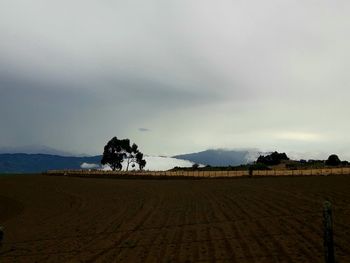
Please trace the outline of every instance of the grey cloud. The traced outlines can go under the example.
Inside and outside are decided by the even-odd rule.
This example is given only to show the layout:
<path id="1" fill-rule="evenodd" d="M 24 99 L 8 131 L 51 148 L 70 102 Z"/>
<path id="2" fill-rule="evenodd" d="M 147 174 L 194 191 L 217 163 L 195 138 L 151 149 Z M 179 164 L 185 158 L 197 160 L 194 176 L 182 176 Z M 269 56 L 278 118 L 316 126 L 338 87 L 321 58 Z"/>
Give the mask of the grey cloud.
<path id="1" fill-rule="evenodd" d="M 143 3 L 139 1 L 62 1 L 54 3 L 42 0 L 32 0 L 25 2 L 18 0 L 5 0 L 0 3 L 0 121 L 0 146 L 18 146 L 31 144 L 46 145 L 75 152 L 99 153 L 106 140 L 113 136 L 130 137 L 149 153 L 172 154 L 214 147 L 256 147 L 269 150 L 271 145 L 295 152 L 332 151 L 350 152 L 347 148 L 350 125 L 344 122 L 350 109 L 346 100 L 349 96 L 350 40 L 349 2 L 342 0 L 332 2 L 296 1 L 202 1 L 188 0 L 166 1 L 154 0 Z M 139 132 L 140 127 L 148 127 L 152 132 Z"/>

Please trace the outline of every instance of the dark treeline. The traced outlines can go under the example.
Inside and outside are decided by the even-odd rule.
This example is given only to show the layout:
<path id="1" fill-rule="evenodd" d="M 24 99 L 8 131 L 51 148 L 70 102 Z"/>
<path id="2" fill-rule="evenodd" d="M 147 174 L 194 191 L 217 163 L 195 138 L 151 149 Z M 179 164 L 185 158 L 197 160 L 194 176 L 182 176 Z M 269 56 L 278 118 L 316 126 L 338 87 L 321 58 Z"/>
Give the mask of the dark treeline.
<path id="1" fill-rule="evenodd" d="M 197 170 L 204 171 L 230 171 L 263 170 L 271 170 L 275 167 L 279 165 L 284 164 L 286 169 L 292 170 L 303 169 L 319 169 L 329 167 L 345 167 L 350 165 L 348 161 L 341 161 L 337 155 L 335 154 L 330 155 L 327 160 L 300 160 L 298 161 L 294 160 L 290 160 L 286 153 L 279 153 L 276 151 L 268 155 L 264 156 L 263 155 L 259 156 L 257 160 L 253 162 L 248 164 L 244 164 L 237 166 L 212 166 L 208 165 L 204 166 L 200 166 L 199 164 L 195 164 L 191 167 L 174 167 L 171 171 L 193 171 Z"/>

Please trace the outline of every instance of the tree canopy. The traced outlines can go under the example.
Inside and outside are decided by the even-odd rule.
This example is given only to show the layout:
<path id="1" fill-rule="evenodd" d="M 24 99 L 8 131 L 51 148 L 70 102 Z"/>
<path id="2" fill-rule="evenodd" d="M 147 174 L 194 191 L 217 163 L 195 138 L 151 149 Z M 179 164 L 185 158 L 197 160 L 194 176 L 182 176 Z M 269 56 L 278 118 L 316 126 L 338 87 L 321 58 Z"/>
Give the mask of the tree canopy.
<path id="1" fill-rule="evenodd" d="M 137 145 L 134 143 L 130 146 L 130 139 L 123 139 L 119 140 L 117 137 L 113 137 L 107 144 L 104 148 L 103 156 L 101 162 L 101 164 L 105 165 L 109 165 L 113 171 L 122 169 L 122 163 L 126 160 L 126 171 L 128 171 L 130 165 L 135 168 L 135 165 L 138 165 L 140 170 L 141 170 L 146 166 L 146 162 L 143 158 L 143 153 L 140 152 Z"/>
<path id="2" fill-rule="evenodd" d="M 287 157 L 286 153 L 279 153 L 276 151 L 268 155 L 264 156 L 260 155 L 256 162 L 259 163 L 267 165 L 276 165 L 280 164 L 282 160 L 289 160 L 288 155 Z"/>
<path id="3" fill-rule="evenodd" d="M 341 160 L 339 158 L 336 154 L 333 154 L 329 156 L 325 163 L 326 165 L 333 166 L 337 166 L 341 164 Z"/>

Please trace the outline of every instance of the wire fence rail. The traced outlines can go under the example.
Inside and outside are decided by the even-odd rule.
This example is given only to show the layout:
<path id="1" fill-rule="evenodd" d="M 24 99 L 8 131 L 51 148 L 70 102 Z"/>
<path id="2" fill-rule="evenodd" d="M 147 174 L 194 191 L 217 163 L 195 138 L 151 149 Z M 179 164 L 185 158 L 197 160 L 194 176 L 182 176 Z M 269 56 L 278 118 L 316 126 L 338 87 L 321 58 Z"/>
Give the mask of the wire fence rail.
<path id="1" fill-rule="evenodd" d="M 343 175 L 350 175 L 350 167 L 343 167 L 341 168 L 306 169 L 300 170 L 255 170 L 251 172 L 247 170 L 241 171 L 203 171 L 199 170 L 189 171 L 112 171 L 90 170 L 50 170 L 44 173 L 45 175 L 56 176 L 88 177 L 117 178 L 158 178 L 171 177 L 208 178 L 223 178 L 246 177 L 255 177 L 288 176 L 320 176 Z"/>

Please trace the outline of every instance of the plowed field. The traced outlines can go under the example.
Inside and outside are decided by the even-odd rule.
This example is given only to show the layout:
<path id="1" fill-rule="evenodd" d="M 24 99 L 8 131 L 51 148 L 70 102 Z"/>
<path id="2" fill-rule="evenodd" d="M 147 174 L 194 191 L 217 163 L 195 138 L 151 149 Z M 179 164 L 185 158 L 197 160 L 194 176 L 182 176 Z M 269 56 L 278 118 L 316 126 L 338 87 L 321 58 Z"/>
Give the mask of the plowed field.
<path id="1" fill-rule="evenodd" d="M 350 176 L 279 178 L 259 178 L 180 180 L 137 180 L 76 178 L 26 175 L 0 177 L 0 225 L 5 226 L 5 236 L 0 252 L 0 262 L 199 262 L 309 262 L 323 262 L 322 202 L 328 198 L 334 206 L 336 255 L 339 262 L 350 262 Z"/>

